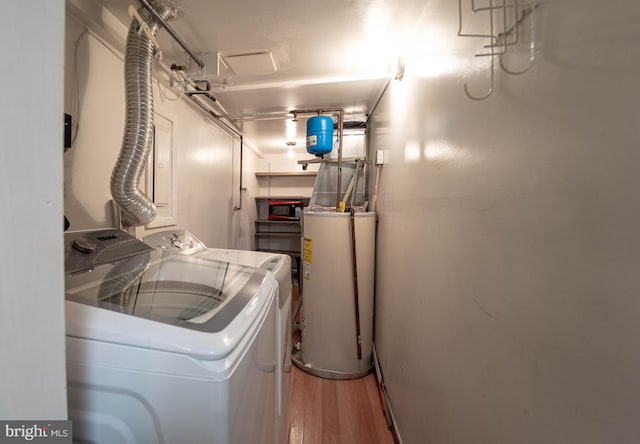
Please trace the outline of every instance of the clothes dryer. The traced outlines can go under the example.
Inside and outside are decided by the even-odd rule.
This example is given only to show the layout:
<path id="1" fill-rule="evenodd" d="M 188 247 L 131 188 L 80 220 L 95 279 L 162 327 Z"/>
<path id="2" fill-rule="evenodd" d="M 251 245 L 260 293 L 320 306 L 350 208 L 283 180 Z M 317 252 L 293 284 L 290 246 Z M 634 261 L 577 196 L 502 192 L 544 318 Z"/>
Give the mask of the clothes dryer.
<path id="1" fill-rule="evenodd" d="M 224 444 L 273 442 L 275 406 L 275 322 L 277 285 L 273 274 L 260 269 L 200 257 L 173 255 L 153 248 L 119 230 L 65 233 L 66 330 L 69 415 L 74 424 L 74 439 L 82 442 L 105 443 L 215 443 Z"/>

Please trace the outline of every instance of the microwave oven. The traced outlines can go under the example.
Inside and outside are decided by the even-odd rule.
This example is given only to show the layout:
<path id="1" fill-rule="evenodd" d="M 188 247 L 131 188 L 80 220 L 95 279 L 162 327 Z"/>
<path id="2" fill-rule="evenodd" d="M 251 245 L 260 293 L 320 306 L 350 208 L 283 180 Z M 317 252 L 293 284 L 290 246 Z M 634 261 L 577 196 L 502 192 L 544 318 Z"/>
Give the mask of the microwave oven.
<path id="1" fill-rule="evenodd" d="M 269 200 L 269 213 L 268 220 L 299 220 L 303 209 L 303 202 L 296 200 Z"/>

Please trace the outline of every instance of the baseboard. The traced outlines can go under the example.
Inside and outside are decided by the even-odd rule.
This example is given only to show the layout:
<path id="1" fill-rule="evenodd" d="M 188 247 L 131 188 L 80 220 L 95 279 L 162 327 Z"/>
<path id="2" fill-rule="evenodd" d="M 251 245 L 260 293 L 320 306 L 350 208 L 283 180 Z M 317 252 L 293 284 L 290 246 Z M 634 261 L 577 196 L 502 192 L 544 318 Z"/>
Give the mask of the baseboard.
<path id="1" fill-rule="evenodd" d="M 385 385 L 383 375 L 382 368 L 378 358 L 375 346 L 373 342 L 373 358 L 376 377 L 381 398 L 380 400 L 383 412 L 387 420 L 387 427 L 391 430 L 394 441 L 397 444 L 403 444 L 399 431 L 397 427 L 397 423 L 393 411 L 393 409 L 390 404 Z"/>

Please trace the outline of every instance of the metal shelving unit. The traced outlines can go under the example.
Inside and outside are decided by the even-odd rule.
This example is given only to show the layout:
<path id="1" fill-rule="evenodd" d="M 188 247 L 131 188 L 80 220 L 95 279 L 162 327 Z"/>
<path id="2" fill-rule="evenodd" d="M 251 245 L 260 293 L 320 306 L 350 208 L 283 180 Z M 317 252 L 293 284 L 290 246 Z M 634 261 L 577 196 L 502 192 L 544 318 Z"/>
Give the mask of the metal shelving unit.
<path id="1" fill-rule="evenodd" d="M 260 251 L 288 254 L 292 257 L 292 263 L 295 267 L 294 271 L 298 272 L 301 253 L 301 222 L 299 219 L 283 220 L 275 220 L 269 219 L 269 201 L 301 201 L 304 207 L 308 205 L 310 198 L 303 196 L 264 196 L 260 197 L 256 197 L 257 215 L 255 222 L 255 250 Z"/>

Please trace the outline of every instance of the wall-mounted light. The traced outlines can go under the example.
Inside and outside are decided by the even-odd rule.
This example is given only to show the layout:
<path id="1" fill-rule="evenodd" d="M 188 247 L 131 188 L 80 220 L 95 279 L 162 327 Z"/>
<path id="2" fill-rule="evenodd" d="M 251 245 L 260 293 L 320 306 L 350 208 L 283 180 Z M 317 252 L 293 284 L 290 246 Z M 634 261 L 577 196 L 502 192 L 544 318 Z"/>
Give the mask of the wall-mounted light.
<path id="1" fill-rule="evenodd" d="M 405 66 L 405 62 L 403 58 L 402 57 L 398 57 L 395 62 L 393 69 L 392 77 L 393 79 L 401 82 L 404 76 Z"/>

